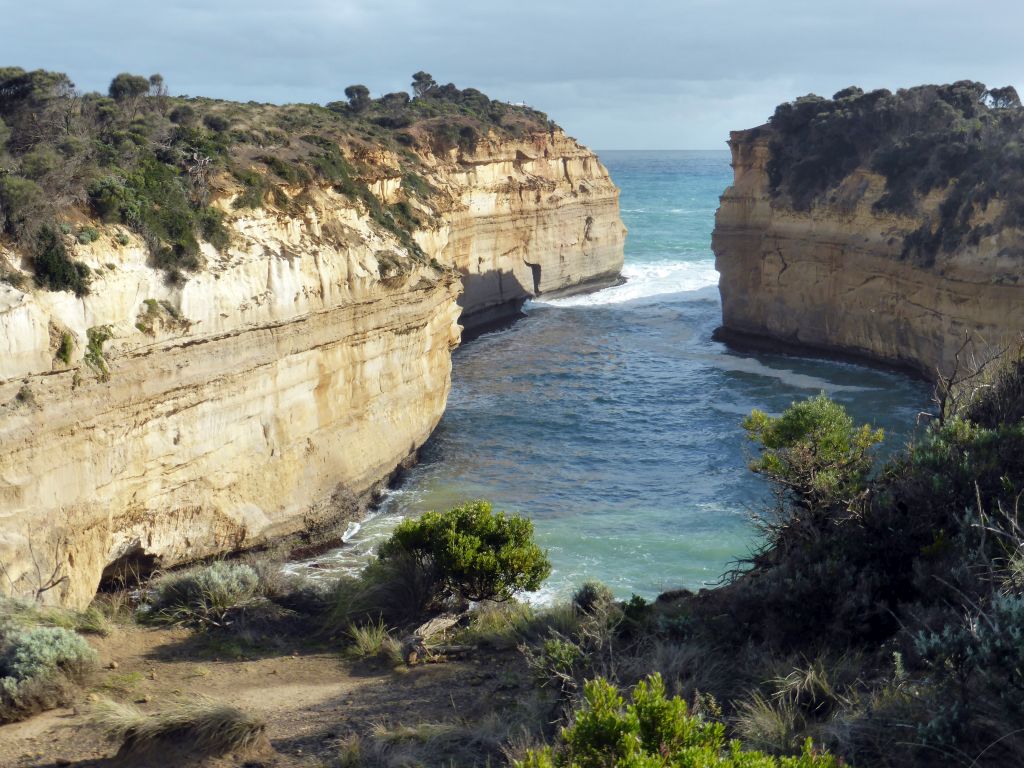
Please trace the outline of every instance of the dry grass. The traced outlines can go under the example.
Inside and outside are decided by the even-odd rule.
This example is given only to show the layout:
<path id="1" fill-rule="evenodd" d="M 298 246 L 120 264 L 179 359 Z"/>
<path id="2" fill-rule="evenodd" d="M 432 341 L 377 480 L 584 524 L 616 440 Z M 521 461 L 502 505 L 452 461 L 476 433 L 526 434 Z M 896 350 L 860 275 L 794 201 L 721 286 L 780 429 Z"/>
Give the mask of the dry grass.
<path id="1" fill-rule="evenodd" d="M 798 751 L 803 738 L 806 722 L 796 703 L 787 698 L 775 699 L 763 696 L 760 692 L 755 692 L 752 697 L 737 704 L 733 726 L 746 746 L 776 754 L 784 754 Z"/>
<path id="2" fill-rule="evenodd" d="M 350 626 L 347 633 L 351 643 L 346 649 L 346 653 L 350 658 L 359 659 L 376 659 L 397 666 L 403 663 L 403 659 L 401 643 L 394 638 L 382 621 L 359 626 L 355 625 Z"/>
<path id="3" fill-rule="evenodd" d="M 515 601 L 508 601 L 503 603 L 486 603 L 479 605 L 473 613 L 470 626 L 458 636 L 462 642 L 481 645 L 498 650 L 508 650 L 526 643 L 537 641 L 550 635 L 567 636 L 574 634 L 580 626 L 580 617 L 570 603 L 563 603 L 537 611 L 527 604 Z"/>
<path id="4" fill-rule="evenodd" d="M 263 721 L 233 706 L 203 696 L 177 702 L 169 708 L 153 713 L 145 713 L 133 705 L 120 703 L 105 698 L 95 705 L 91 720 L 110 740 L 121 741 L 123 751 L 143 750 L 164 741 L 193 744 L 203 751 L 220 754 L 232 751 L 244 750 L 255 745 L 265 731 L 266 725 Z"/>
<path id="5" fill-rule="evenodd" d="M 407 766 L 458 766 L 463 767 L 501 764 L 510 735 L 518 728 L 507 718 L 492 714 L 475 721 L 441 721 L 423 722 L 411 725 L 393 725 L 378 723 L 373 726 L 370 738 L 362 743 L 362 757 L 370 764 L 390 767 Z"/>

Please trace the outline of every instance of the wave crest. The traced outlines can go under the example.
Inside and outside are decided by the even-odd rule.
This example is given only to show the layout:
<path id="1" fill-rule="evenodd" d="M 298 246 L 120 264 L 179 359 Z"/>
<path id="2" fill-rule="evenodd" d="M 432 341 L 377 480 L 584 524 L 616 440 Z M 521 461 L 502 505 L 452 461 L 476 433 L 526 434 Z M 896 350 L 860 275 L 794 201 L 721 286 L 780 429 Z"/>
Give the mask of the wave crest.
<path id="1" fill-rule="evenodd" d="M 697 261 L 663 261 L 640 263 L 627 263 L 621 271 L 626 283 L 592 293 L 551 299 L 538 299 L 533 303 L 564 307 L 592 306 L 622 303 L 654 296 L 693 291 L 718 285 L 719 276 L 711 258 Z"/>

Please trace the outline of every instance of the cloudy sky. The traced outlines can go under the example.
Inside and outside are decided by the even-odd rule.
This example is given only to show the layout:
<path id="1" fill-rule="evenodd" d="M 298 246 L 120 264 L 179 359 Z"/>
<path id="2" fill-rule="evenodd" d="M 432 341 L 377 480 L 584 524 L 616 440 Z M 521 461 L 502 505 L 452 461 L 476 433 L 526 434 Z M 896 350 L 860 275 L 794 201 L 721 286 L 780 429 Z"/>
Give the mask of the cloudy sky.
<path id="1" fill-rule="evenodd" d="M 969 78 L 1024 89 L 1024 56 L 1020 55 L 1024 8 L 1022 0 L 686 0 L 507 0 L 503 2 L 438 0 L 106 0 L 20 0 L 4 9 L 3 64 L 66 71 L 82 90 L 103 90 L 116 72 L 162 73 L 173 93 L 276 102 L 336 100 L 348 84 L 363 83 L 375 94 L 408 88 L 411 73 L 423 68 L 441 82 L 477 87 L 495 98 L 525 102 L 545 111 L 571 133 L 596 149 L 702 149 L 723 147 L 729 130 L 761 124 L 778 103 L 812 91 L 826 96 L 850 84 L 888 88 Z"/>

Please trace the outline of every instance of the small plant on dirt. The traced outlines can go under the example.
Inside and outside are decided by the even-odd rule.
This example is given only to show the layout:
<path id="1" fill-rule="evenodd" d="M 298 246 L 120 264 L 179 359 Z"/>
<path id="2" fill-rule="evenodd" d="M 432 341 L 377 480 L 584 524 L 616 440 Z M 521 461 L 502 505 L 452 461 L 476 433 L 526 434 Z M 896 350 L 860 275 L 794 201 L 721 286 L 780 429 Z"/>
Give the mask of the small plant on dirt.
<path id="1" fill-rule="evenodd" d="M 424 572 L 431 574 L 436 585 L 435 599 L 440 602 L 453 597 L 475 601 L 507 601 L 519 592 L 537 590 L 550 572 L 551 566 L 546 554 L 534 543 L 532 522 L 525 517 L 493 512 L 489 502 L 479 501 L 458 506 L 444 513 L 429 512 L 419 519 L 403 521 L 379 550 L 379 558 L 384 561 L 410 556 Z"/>
<path id="2" fill-rule="evenodd" d="M 249 565 L 224 561 L 216 561 L 207 565 L 198 566 L 179 572 L 168 573 L 152 582 L 149 603 L 149 611 L 143 616 L 157 623 L 188 624 L 199 626 L 226 626 L 232 612 L 250 602 L 257 596 L 259 589 L 259 578 L 255 570 Z"/>
<path id="3" fill-rule="evenodd" d="M 352 644 L 345 651 L 350 657 L 358 659 L 376 659 L 397 665 L 403 662 L 401 645 L 389 632 L 382 620 L 376 623 L 370 623 L 359 626 L 353 624 L 347 632 Z"/>

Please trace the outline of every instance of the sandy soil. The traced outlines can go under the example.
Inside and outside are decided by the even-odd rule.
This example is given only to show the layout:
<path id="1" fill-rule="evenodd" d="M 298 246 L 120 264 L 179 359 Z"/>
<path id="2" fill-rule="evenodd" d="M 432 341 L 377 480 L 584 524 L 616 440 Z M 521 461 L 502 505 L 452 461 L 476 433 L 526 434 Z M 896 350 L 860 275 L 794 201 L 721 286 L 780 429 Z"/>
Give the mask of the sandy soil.
<path id="1" fill-rule="evenodd" d="M 404 725 L 443 721 L 468 722 L 510 709 L 531 684 L 518 652 L 496 653 L 393 670 L 378 663 L 349 661 L 329 648 L 314 651 L 299 648 L 259 658 L 231 658 L 240 654 L 237 646 L 213 643 L 184 629 L 155 629 L 127 626 L 104 638 L 90 638 L 99 653 L 101 668 L 73 708 L 50 711 L 23 722 L 0 726 L 0 767 L 81 766 L 169 768 L 175 766 L 282 766 L 328 766 L 338 757 L 340 745 L 353 734 L 368 735 L 375 724 Z M 106 741 L 88 721 L 89 703 L 102 696 L 135 704 L 145 711 L 156 710 L 180 697 L 201 694 L 234 704 L 266 720 L 268 743 L 254 752 L 201 759 L 183 750 L 168 749 L 159 755 L 117 756 L 118 745 Z"/>

